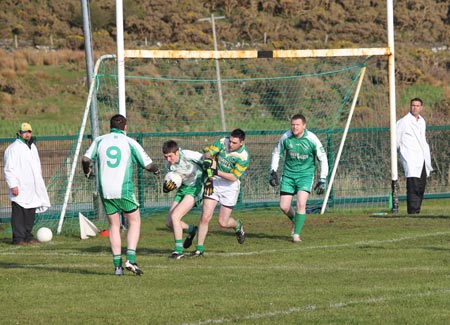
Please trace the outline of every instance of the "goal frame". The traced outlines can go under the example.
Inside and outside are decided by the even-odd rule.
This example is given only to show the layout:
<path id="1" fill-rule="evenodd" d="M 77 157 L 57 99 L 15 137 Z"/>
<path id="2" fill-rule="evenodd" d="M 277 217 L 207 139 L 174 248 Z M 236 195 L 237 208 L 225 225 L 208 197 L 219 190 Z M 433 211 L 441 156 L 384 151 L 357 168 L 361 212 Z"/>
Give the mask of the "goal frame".
<path id="1" fill-rule="evenodd" d="M 114 57 L 117 61 L 118 93 L 118 112 L 126 117 L 125 88 L 125 59 L 142 58 L 203 59 L 247 59 L 270 58 L 313 58 L 359 56 L 384 56 L 388 58 L 388 72 L 390 119 L 390 141 L 391 165 L 392 213 L 398 213 L 398 177 L 396 135 L 396 109 L 395 86 L 395 63 L 393 17 L 393 0 L 387 0 L 387 29 L 388 42 L 387 47 L 375 48 L 320 49 L 292 50 L 230 50 L 220 51 L 216 49 L 212 51 L 188 50 L 125 50 L 124 45 L 123 14 L 123 0 L 116 0 L 117 54 L 102 56 L 97 62 L 95 68 L 96 70 L 103 59 Z M 92 99 L 95 89 L 95 79 L 96 73 L 95 71 L 89 89 L 88 99 L 86 105 L 76 151 L 72 166 L 63 206 L 60 217 L 57 233 L 61 231 L 73 179 L 82 138 L 86 125 Z M 358 94 L 356 94 L 351 110 L 354 108 Z M 359 93 L 361 82 L 360 78 L 356 92 Z M 325 200 L 321 213 L 325 210 L 326 204 Z M 330 185 L 326 195 L 329 195 Z"/>
<path id="2" fill-rule="evenodd" d="M 395 60 L 394 33 L 394 11 L 393 0 L 386 0 L 387 34 L 387 47 L 383 48 L 325 49 L 309 50 L 284 50 L 262 51 L 218 51 L 215 47 L 214 51 L 174 51 L 152 50 L 125 50 L 124 45 L 123 14 L 123 0 L 116 0 L 117 53 L 119 112 L 126 117 L 125 92 L 125 58 L 208 58 L 220 59 L 221 58 L 256 58 L 260 57 L 287 58 L 309 58 L 343 56 L 356 56 L 379 55 L 388 57 L 389 106 L 390 112 L 390 142 L 391 164 L 391 183 L 392 213 L 398 213 L 398 178 L 396 126 Z"/>

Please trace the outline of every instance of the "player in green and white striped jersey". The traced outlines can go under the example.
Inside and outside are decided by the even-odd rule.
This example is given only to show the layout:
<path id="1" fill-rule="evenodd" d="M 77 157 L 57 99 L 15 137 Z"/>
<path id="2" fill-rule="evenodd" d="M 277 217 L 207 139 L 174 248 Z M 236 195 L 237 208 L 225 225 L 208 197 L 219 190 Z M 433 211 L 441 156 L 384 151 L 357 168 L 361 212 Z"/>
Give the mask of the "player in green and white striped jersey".
<path id="1" fill-rule="evenodd" d="M 292 242 L 301 242 L 300 234 L 306 218 L 306 204 L 313 185 L 316 165 L 316 158 L 320 163 L 320 180 L 314 188 L 317 194 L 323 194 L 326 188 L 326 180 L 328 173 L 328 160 L 324 149 L 318 137 L 310 131 L 306 129 L 306 118 L 301 114 L 296 114 L 291 119 L 291 129 L 283 134 L 272 152 L 271 173 L 269 182 L 271 186 L 275 186 L 279 185 L 277 173 L 280 159 L 285 156 L 283 175 L 281 179 L 280 198 L 280 208 L 285 215 L 293 222 Z M 295 194 L 297 198 L 297 204 L 295 211 L 291 205 Z"/>
<path id="2" fill-rule="evenodd" d="M 140 235 L 140 227 L 141 223 L 139 205 L 134 193 L 133 174 L 133 162 L 157 175 L 160 171 L 139 143 L 125 134 L 128 125 L 125 117 L 117 113 L 111 118 L 110 123 L 111 133 L 96 137 L 82 159 L 83 170 L 87 178 L 94 179 L 93 161 L 98 161 L 99 192 L 110 224 L 109 235 L 116 275 L 123 275 L 121 248 L 121 232 L 120 213 L 123 212 L 128 221 L 129 226 L 127 238 L 126 268 L 137 275 L 142 275 L 143 273 L 136 263 L 136 250 Z"/>
<path id="3" fill-rule="evenodd" d="M 240 129 L 236 129 L 231 132 L 229 137 L 222 138 L 216 141 L 210 146 L 204 148 L 204 160 L 203 167 L 206 172 L 208 177 L 204 186 L 204 197 L 203 202 L 202 217 L 199 225 L 196 250 L 193 252 L 193 256 L 199 256 L 203 255 L 204 249 L 204 242 L 207 235 L 209 222 L 213 215 L 216 205 L 220 203 L 218 218 L 219 225 L 223 228 L 233 228 L 238 241 L 242 245 L 245 240 L 245 234 L 242 222 L 231 217 L 232 210 L 237 202 L 240 190 L 240 178 L 245 175 L 250 162 L 250 155 L 244 143 L 245 139 L 245 132 Z"/>
<path id="4" fill-rule="evenodd" d="M 199 152 L 188 150 L 182 150 L 175 141 L 169 140 L 164 143 L 162 149 L 164 157 L 166 161 L 165 166 L 169 172 L 174 172 L 181 176 L 182 182 L 181 186 L 177 190 L 174 200 L 170 208 L 166 221 L 166 226 L 172 229 L 174 233 L 175 247 L 173 253 L 168 257 L 174 259 L 180 259 L 184 257 L 183 248 L 189 248 L 193 240 L 197 233 L 197 226 L 185 223 L 182 219 L 192 208 L 201 204 L 203 192 L 203 155 Z M 176 188 L 171 184 L 167 184 L 164 181 L 163 191 L 167 193 Z M 182 239 L 183 230 L 187 231 L 188 235 L 183 244 Z"/>

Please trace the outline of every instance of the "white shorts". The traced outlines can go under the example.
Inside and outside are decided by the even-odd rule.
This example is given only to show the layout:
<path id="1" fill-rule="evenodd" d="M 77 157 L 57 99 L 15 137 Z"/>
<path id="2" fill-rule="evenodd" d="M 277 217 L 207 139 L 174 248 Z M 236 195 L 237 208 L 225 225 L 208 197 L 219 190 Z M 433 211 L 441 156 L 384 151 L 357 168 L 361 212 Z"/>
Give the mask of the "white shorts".
<path id="1" fill-rule="evenodd" d="M 205 197 L 218 201 L 221 205 L 226 206 L 232 207 L 236 205 L 238 198 L 240 190 L 240 180 L 234 181 L 230 181 L 217 176 L 214 176 L 213 180 L 214 192 L 211 196 L 205 195 Z"/>

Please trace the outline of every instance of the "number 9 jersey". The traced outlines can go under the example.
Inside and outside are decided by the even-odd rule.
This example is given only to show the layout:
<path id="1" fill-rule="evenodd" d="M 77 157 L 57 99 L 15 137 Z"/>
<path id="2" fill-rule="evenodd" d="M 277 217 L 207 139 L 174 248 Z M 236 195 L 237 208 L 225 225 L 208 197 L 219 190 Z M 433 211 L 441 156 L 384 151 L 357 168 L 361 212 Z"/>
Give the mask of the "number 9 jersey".
<path id="1" fill-rule="evenodd" d="M 139 143 L 133 139 L 125 135 L 124 131 L 113 128 L 110 133 L 97 137 L 86 152 L 84 156 L 94 161 L 98 161 L 98 171 L 100 187 L 100 192 L 103 198 L 108 199 L 117 199 L 134 197 L 133 172 L 133 162 L 143 168 L 152 163 L 152 159 L 148 155 Z"/>

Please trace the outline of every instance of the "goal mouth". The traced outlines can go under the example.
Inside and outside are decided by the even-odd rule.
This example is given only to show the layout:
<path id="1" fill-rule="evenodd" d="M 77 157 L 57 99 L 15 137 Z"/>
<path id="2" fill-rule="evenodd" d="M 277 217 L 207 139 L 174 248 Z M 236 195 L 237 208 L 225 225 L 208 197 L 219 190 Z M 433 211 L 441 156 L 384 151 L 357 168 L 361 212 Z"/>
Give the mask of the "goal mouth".
<path id="1" fill-rule="evenodd" d="M 331 56 L 315 57 L 304 57 L 308 52 L 288 51 L 125 51 L 125 90 L 126 115 L 129 122 L 128 135 L 138 140 L 158 165 L 163 165 L 162 143 L 175 138 L 182 148 L 199 151 L 206 145 L 220 137 L 227 136 L 232 129 L 241 128 L 247 133 L 246 142 L 252 158 L 247 175 L 241 179 L 241 193 L 236 209 L 278 205 L 279 193 L 267 184 L 272 150 L 282 133 L 289 129 L 291 116 L 300 112 L 307 118 L 307 128 L 318 136 L 325 147 L 330 165 L 329 186 L 325 197 L 311 193 L 308 205 L 321 207 L 323 213 L 325 208 L 338 208 L 350 205 L 387 206 L 389 197 L 385 184 L 390 184 L 389 169 L 389 112 L 386 49 L 379 49 L 372 52 L 361 50 L 359 54 L 377 54 L 373 56 L 353 56 L 355 50 L 330 52 Z M 97 192 L 94 182 L 86 182 L 75 162 L 80 154 L 86 150 L 91 140 L 88 134 L 108 134 L 110 117 L 119 112 L 118 63 L 115 55 L 109 55 L 98 61 L 89 96 L 77 146 L 70 155 L 73 169 L 71 178 L 78 191 L 66 196 L 65 205 L 68 216 L 77 216 L 78 212 L 97 218 L 99 205 L 92 202 L 92 194 Z M 136 192 L 143 213 L 168 209 L 171 198 L 162 191 L 162 178 L 135 170 Z M 89 113 L 97 118 L 94 124 L 99 128 L 94 130 L 87 122 Z M 65 221 L 61 215 L 60 225 Z"/>

